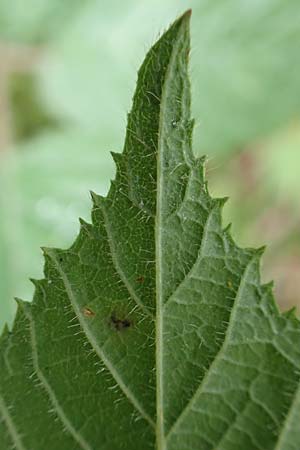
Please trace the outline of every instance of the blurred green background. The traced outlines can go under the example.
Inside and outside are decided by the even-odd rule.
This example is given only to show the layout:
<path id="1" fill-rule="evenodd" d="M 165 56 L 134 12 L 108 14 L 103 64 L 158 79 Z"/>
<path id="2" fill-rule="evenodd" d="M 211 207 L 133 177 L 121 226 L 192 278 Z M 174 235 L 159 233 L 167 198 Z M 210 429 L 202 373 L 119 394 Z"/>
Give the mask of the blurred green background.
<path id="1" fill-rule="evenodd" d="M 213 195 L 228 195 L 232 198 L 225 208 L 225 222 L 232 221 L 234 236 L 241 245 L 254 246 L 269 245 L 264 258 L 263 279 L 275 279 L 277 300 L 284 310 L 300 303 L 300 207 L 299 200 L 300 178 L 300 26 L 300 0 L 175 0 L 153 1 L 53 0 L 1 0 L 0 9 L 0 326 L 6 321 L 11 322 L 15 308 L 13 296 L 30 300 L 33 290 L 28 277 L 41 277 L 43 267 L 40 245 L 66 247 L 72 242 L 78 230 L 78 216 L 89 219 L 90 203 L 88 189 L 104 194 L 115 171 L 109 151 L 121 151 L 125 134 L 126 114 L 130 108 L 138 68 L 148 48 L 168 25 L 187 8 L 193 7 L 191 69 L 193 97 L 193 114 L 196 119 L 194 149 L 196 154 L 208 154 L 207 174 Z"/>

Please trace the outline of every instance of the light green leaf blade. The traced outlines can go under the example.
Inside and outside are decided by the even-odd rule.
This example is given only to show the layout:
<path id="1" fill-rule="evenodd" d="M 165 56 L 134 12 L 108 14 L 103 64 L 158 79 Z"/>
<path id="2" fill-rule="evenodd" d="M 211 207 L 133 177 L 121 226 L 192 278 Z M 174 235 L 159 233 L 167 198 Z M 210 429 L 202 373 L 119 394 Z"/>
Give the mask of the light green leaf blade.
<path id="1" fill-rule="evenodd" d="M 270 285 L 261 286 L 259 274 L 259 264 L 262 250 L 240 249 L 234 244 L 228 229 L 222 230 L 221 211 L 225 199 L 211 199 L 204 179 L 202 159 L 195 159 L 191 150 L 192 121 L 190 117 L 190 89 L 187 70 L 189 51 L 189 11 L 162 36 L 149 53 L 140 71 L 132 110 L 129 116 L 124 152 L 114 156 L 118 171 L 106 198 L 93 194 L 92 224 L 81 221 L 80 234 L 69 250 L 45 248 L 45 278 L 34 282 L 36 289 L 33 304 L 20 301 L 13 330 L 5 329 L 0 342 L 0 427 L 3 449 L 98 449 L 217 450 L 296 449 L 300 445 L 299 414 L 300 325 L 292 312 L 281 316 L 274 303 Z"/>

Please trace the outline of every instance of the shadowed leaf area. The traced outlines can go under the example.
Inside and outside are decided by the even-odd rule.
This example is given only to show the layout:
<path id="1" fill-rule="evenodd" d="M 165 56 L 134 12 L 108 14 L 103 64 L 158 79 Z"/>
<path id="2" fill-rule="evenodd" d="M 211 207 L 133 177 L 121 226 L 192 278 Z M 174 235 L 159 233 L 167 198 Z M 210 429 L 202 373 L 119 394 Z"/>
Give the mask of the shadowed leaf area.
<path id="1" fill-rule="evenodd" d="M 259 271 L 262 250 L 241 249 L 233 241 L 228 228 L 222 229 L 221 212 L 225 199 L 214 199 L 209 195 L 204 177 L 204 159 L 195 159 L 191 146 L 193 123 L 190 117 L 190 88 L 188 76 L 190 10 L 178 19 L 150 50 L 139 72 L 132 110 L 129 115 L 124 151 L 113 155 L 118 170 L 106 198 L 93 194 L 92 224 L 81 221 L 79 236 L 68 250 L 45 248 L 45 279 L 33 280 L 35 291 L 33 303 L 19 301 L 13 330 L 5 328 L 0 341 L 0 449 L 35 450 L 130 450 L 134 449 L 181 450 L 296 450 L 300 448 L 300 345 L 300 325 L 293 312 L 281 315 L 273 300 L 271 285 L 261 285 Z"/>

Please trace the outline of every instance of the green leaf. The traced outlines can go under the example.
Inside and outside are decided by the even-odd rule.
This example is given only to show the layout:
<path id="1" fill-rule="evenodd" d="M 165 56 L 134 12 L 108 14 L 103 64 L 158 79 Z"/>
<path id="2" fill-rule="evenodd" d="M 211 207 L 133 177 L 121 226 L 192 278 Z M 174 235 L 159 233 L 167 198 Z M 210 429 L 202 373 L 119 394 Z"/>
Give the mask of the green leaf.
<path id="1" fill-rule="evenodd" d="M 222 229 L 221 214 L 224 199 L 212 199 L 208 193 L 203 173 L 203 159 L 195 159 L 191 148 L 190 89 L 187 71 L 189 48 L 189 11 L 174 23 L 149 52 L 140 70 L 132 111 L 129 115 L 123 155 L 114 155 L 118 171 L 106 198 L 93 194 L 92 224 L 81 221 L 80 235 L 68 250 L 45 248 L 45 279 L 34 281 L 36 289 L 33 303 L 18 301 L 18 309 L 12 333 L 5 327 L 0 344 L 0 415 L 1 444 L 3 449 L 73 449 L 241 450 L 297 450 L 300 443 L 299 419 L 300 415 L 300 325 L 293 312 L 281 316 L 274 303 L 270 285 L 260 285 L 259 264 L 262 250 L 240 249 L 234 244 L 228 229 Z"/>

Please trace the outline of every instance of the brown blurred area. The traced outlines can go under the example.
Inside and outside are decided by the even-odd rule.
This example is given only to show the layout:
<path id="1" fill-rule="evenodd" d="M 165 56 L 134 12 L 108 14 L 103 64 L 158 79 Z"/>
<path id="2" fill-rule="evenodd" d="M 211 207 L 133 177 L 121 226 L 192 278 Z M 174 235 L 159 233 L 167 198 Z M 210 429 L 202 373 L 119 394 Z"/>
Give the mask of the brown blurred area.
<path id="1" fill-rule="evenodd" d="M 262 262 L 262 281 L 267 282 L 274 279 L 274 289 L 276 300 L 282 310 L 288 310 L 296 306 L 300 310 L 300 204 L 298 191 L 294 192 L 293 196 L 289 197 L 289 192 L 285 192 L 284 186 L 276 186 L 276 179 L 269 184 L 268 180 L 275 178 L 268 160 L 276 157 L 276 148 L 267 150 L 270 143 L 267 138 L 250 147 L 236 153 L 229 159 L 216 168 L 212 161 L 208 161 L 208 175 L 211 191 L 216 195 L 229 195 L 230 199 L 224 211 L 225 221 L 232 222 L 233 234 L 239 244 L 246 247 L 252 246 L 257 247 L 266 245 L 266 250 Z M 296 163 L 296 169 L 300 169 L 298 154 L 297 157 L 286 163 L 287 178 L 289 177 L 288 167 Z M 282 133 L 290 136 L 295 130 L 295 123 Z M 298 134 L 300 123 L 296 128 Z M 281 152 L 285 150 L 284 143 Z"/>
<path id="2" fill-rule="evenodd" d="M 0 121 L 0 151 L 8 150 L 13 145 L 13 124 L 11 116 L 10 87 L 9 89 L 11 75 L 19 73 L 23 74 L 32 72 L 38 61 L 42 52 L 40 48 L 2 41 L 0 41 Z"/>

